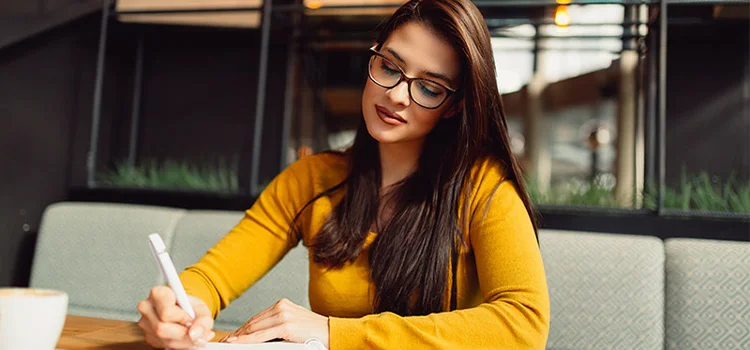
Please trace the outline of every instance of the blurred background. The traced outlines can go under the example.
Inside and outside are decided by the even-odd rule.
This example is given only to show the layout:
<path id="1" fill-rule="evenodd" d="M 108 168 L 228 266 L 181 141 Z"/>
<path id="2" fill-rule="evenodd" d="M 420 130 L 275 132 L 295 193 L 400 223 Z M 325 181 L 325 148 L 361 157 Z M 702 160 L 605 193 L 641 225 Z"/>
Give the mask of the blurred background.
<path id="1" fill-rule="evenodd" d="M 26 285 L 41 214 L 49 204 L 62 201 L 88 201 L 150 204 L 196 209 L 246 209 L 275 175 L 301 156 L 330 149 L 344 149 L 351 143 L 361 115 L 360 102 L 369 54 L 380 24 L 403 2 L 386 0 L 26 0 L 0 0 L 0 243 L 0 285 Z M 750 5 L 749 1 L 669 0 L 668 5 L 657 1 L 574 0 L 477 0 L 492 35 L 498 82 L 509 123 L 512 150 L 521 161 L 533 199 L 540 209 L 543 227 L 675 237 L 750 240 Z"/>

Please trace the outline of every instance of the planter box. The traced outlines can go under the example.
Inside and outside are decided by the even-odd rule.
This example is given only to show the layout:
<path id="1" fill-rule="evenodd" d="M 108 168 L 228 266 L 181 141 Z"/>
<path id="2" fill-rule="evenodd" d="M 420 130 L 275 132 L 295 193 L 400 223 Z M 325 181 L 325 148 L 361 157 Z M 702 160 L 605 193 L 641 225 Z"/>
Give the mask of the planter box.
<path id="1" fill-rule="evenodd" d="M 649 210 L 633 210 L 594 208 L 569 208 L 547 207 L 541 206 L 539 210 L 541 214 L 540 226 L 544 228 L 556 229 L 629 234 L 655 236 L 663 239 L 676 237 L 742 241 L 750 241 L 750 216 L 739 214 L 735 215 L 729 214 L 699 213 L 675 211 L 666 211 L 660 216 Z"/>
<path id="2" fill-rule="evenodd" d="M 188 209 L 225 210 L 246 210 L 253 204 L 256 198 L 248 194 L 238 193 L 220 193 L 204 191 L 164 190 L 158 190 L 143 188 L 127 188 L 102 187 L 93 189 L 85 188 L 70 188 L 68 200 L 73 201 L 100 202 L 126 203 L 147 205 L 164 206 Z"/>
<path id="3" fill-rule="evenodd" d="M 673 211 L 667 211 L 661 217 L 651 210 L 638 210 L 574 207 L 540 206 L 539 211 L 541 215 L 540 228 L 655 236 L 663 239 L 677 237 L 743 241 L 750 241 L 750 216 L 741 214 L 708 214 Z M 194 209 L 221 210 L 247 210 L 257 198 L 241 193 L 227 194 L 208 192 L 130 188 L 72 188 L 68 200 L 75 201 L 127 203 Z"/>

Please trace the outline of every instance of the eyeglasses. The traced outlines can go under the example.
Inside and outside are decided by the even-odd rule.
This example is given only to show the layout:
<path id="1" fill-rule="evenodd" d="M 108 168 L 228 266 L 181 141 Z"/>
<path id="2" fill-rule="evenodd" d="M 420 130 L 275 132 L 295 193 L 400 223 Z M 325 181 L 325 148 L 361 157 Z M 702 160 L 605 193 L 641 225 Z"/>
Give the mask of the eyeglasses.
<path id="1" fill-rule="evenodd" d="M 442 84 L 428 79 L 408 77 L 400 67 L 385 57 L 373 48 L 369 48 L 372 54 L 369 64 L 369 78 L 376 84 L 387 89 L 393 88 L 398 85 L 403 81 L 407 81 L 409 95 L 412 100 L 419 105 L 427 109 L 437 109 L 457 90 L 449 88 Z"/>

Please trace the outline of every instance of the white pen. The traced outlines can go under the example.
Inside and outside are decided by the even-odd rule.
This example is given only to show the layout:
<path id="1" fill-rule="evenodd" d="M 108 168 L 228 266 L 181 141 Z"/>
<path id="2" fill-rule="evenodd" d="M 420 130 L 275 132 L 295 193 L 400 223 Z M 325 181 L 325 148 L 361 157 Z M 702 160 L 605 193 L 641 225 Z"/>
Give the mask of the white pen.
<path id="1" fill-rule="evenodd" d="M 176 296 L 177 303 L 182 309 L 188 313 L 192 320 L 196 318 L 195 313 L 188 299 L 187 295 L 175 269 L 174 265 L 166 249 L 166 245 L 158 233 L 153 233 L 149 235 L 149 240 L 152 252 L 166 280 Z"/>

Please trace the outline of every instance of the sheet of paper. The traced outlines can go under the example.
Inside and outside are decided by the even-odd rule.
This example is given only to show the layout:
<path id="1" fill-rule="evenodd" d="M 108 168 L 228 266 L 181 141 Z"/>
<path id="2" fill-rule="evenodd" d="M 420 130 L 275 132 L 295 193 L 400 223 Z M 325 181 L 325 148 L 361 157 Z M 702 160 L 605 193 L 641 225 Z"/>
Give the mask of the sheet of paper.
<path id="1" fill-rule="evenodd" d="M 206 346 L 200 349 L 211 350 L 314 350 L 315 347 L 303 344 L 289 343 L 277 342 L 257 344 L 237 344 L 227 343 L 209 342 Z"/>

